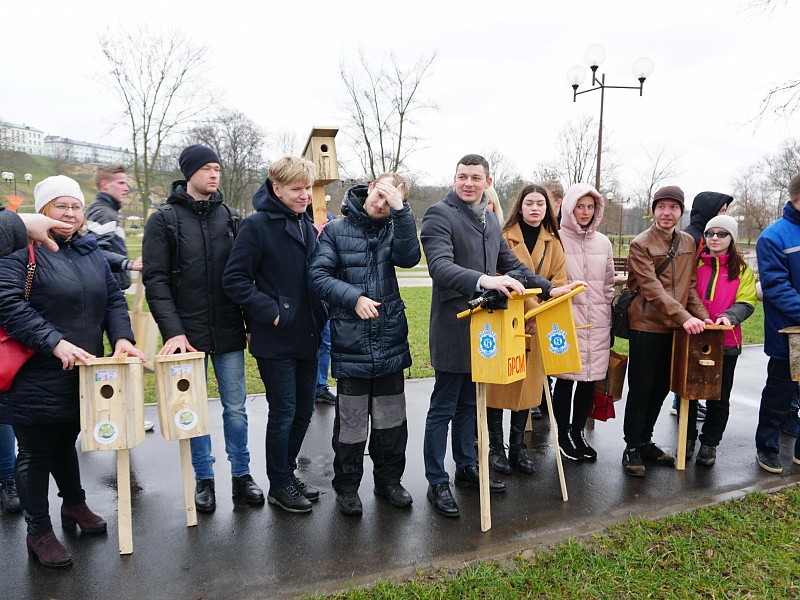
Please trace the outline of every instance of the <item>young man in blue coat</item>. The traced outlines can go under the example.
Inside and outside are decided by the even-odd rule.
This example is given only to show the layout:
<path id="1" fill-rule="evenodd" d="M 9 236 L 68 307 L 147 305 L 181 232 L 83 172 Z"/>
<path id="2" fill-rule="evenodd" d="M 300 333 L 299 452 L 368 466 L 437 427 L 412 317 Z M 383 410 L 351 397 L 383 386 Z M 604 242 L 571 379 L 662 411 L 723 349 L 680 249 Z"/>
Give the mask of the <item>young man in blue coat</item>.
<path id="1" fill-rule="evenodd" d="M 322 231 L 309 270 L 310 289 L 331 305 L 331 351 L 333 376 L 337 379 L 337 401 L 332 444 L 335 453 L 333 486 L 337 494 L 337 505 L 344 515 L 362 515 L 362 505 L 358 492 L 363 472 L 364 452 L 368 436 L 370 441 L 369 455 L 374 465 L 374 493 L 399 509 L 410 506 L 413 499 L 400 483 L 406 460 L 407 428 L 403 370 L 412 363 L 407 337 L 408 327 L 394 267 L 411 268 L 418 263 L 421 256 L 414 217 L 405 200 L 408 194 L 407 183 L 395 173 L 385 173 L 368 185 L 359 185 L 347 191 L 342 208 L 343 218 L 328 224 Z"/>
<path id="2" fill-rule="evenodd" d="M 766 384 L 762 393 L 758 424 L 756 432 L 757 464 L 763 469 L 773 473 L 781 473 L 783 469 L 779 456 L 781 430 L 791 401 L 794 396 L 796 384 L 792 379 L 790 370 L 788 336 L 778 331 L 783 328 L 800 325 L 800 173 L 791 179 L 788 186 L 789 200 L 784 208 L 782 218 L 764 230 L 758 240 L 756 249 L 761 287 L 763 291 L 765 351 L 769 358 Z M 800 464 L 800 437 L 794 447 L 793 463 Z"/>
<path id="3" fill-rule="evenodd" d="M 523 293 L 526 287 L 542 288 L 541 299 L 561 296 L 584 282 L 577 281 L 563 287 L 555 287 L 546 279 L 535 274 L 517 259 L 502 236 L 501 226 L 496 218 L 485 218 L 488 198 L 484 192 L 491 184 L 488 161 L 480 155 L 468 154 L 458 161 L 453 188 L 444 199 L 428 208 L 422 222 L 421 239 L 432 281 L 432 293 L 429 338 L 432 362 L 436 378 L 427 415 L 423 451 L 428 488 L 427 497 L 436 512 L 447 517 L 458 517 L 460 513 L 449 487 L 449 477 L 444 467 L 448 430 L 452 422 L 452 452 L 456 465 L 455 484 L 478 489 L 477 455 L 474 445 L 476 414 L 476 389 L 471 376 L 469 319 L 457 319 L 457 313 L 467 309 L 470 300 L 487 290 L 497 290 L 510 297 L 510 292 Z M 490 480 L 490 492 L 504 492 L 505 483 Z"/>
<path id="4" fill-rule="evenodd" d="M 268 177 L 253 197 L 255 213 L 243 221 L 223 276 L 223 283 L 229 298 L 244 309 L 249 324 L 250 352 L 256 359 L 265 388 L 269 407 L 266 435 L 266 464 L 270 487 L 267 501 L 289 512 L 302 513 L 313 509 L 310 501 L 318 499 L 319 491 L 309 486 L 295 475 L 296 461 L 313 412 L 318 370 L 318 354 L 327 311 L 322 302 L 308 290 L 306 281 L 308 264 L 315 248 L 317 232 L 306 209 L 311 200 L 311 192 L 316 172 L 314 164 L 299 157 L 284 156 L 271 164 Z"/>

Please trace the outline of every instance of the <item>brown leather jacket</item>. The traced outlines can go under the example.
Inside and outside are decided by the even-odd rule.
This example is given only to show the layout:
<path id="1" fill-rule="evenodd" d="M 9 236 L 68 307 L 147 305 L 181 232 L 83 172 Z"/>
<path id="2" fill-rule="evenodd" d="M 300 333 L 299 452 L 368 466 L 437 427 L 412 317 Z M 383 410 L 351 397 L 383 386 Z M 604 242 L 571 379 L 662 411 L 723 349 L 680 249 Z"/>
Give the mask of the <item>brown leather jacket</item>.
<path id="1" fill-rule="evenodd" d="M 629 307 L 629 325 L 631 329 L 655 333 L 668 333 L 681 326 L 692 316 L 702 319 L 709 318 L 708 313 L 695 289 L 697 270 L 695 255 L 695 242 L 690 235 L 676 230 L 675 234 L 680 236 L 677 254 L 657 280 L 655 273 L 657 269 L 668 256 L 673 236 L 655 225 L 641 233 L 632 241 L 628 258 L 628 277 L 627 286 L 630 291 L 641 290 Z"/>

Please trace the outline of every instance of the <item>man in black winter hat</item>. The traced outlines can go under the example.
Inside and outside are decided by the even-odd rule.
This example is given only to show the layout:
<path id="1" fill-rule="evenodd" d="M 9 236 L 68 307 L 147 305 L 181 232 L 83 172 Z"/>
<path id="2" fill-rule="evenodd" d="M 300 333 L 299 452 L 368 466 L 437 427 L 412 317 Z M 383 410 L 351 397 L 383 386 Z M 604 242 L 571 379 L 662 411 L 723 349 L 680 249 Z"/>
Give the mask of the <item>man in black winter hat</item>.
<path id="1" fill-rule="evenodd" d="M 264 504 L 264 494 L 250 476 L 244 366 L 245 330 L 241 308 L 230 300 L 223 290 L 222 275 L 233 245 L 240 219 L 238 212 L 224 204 L 223 195 L 218 189 L 220 174 L 220 161 L 213 149 L 200 145 L 192 145 L 183 150 L 178 161 L 185 180 L 173 182 L 167 202 L 148 219 L 143 238 L 143 276 L 148 304 L 165 342 L 160 355 L 202 350 L 212 362 L 223 408 L 223 426 L 226 450 L 231 466 L 233 496 L 255 505 Z M 196 480 L 195 501 L 198 512 L 212 512 L 216 506 L 210 435 L 191 438 L 191 451 Z"/>

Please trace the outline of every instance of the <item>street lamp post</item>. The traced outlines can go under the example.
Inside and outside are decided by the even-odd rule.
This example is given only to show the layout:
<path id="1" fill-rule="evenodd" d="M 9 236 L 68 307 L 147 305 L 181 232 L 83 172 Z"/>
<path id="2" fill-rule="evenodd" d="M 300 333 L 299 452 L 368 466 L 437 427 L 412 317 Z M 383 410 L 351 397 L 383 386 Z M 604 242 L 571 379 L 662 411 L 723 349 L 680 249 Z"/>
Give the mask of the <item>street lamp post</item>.
<path id="1" fill-rule="evenodd" d="M 17 195 L 16 190 L 16 181 L 14 173 L 10 172 L 2 172 L 2 178 L 10 185 L 13 181 L 14 185 L 14 196 L 16 196 Z"/>
<path id="2" fill-rule="evenodd" d="M 29 186 L 32 179 L 32 174 L 28 173 L 27 173 L 23 175 L 27 185 Z"/>
<path id="3" fill-rule="evenodd" d="M 579 65 L 575 65 L 569 68 L 566 75 L 568 83 L 573 87 L 573 102 L 577 101 L 577 95 L 600 90 L 600 112 L 595 187 L 599 192 L 602 148 L 604 97 L 606 89 L 630 89 L 639 90 L 641 96 L 643 92 L 643 86 L 644 82 L 654 69 L 653 61 L 646 57 L 641 57 L 633 63 L 632 72 L 639 82 L 639 86 L 613 86 L 605 84 L 605 74 L 601 75 L 598 81 L 597 76 L 597 71 L 600 65 L 604 62 L 606 55 L 605 49 L 600 44 L 593 44 L 587 48 L 584 54 L 584 60 L 590 68 L 592 73 L 592 88 L 578 92 L 578 88 L 586 78 L 585 69 Z"/>

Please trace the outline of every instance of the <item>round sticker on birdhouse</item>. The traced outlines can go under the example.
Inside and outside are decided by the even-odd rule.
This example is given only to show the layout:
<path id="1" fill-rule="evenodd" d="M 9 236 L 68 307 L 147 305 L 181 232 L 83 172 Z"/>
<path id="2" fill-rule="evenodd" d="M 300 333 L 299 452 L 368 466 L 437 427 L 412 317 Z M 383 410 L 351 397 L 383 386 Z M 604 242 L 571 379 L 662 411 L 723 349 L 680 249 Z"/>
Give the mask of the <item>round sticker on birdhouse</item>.
<path id="1" fill-rule="evenodd" d="M 547 334 L 547 336 L 549 343 L 548 351 L 554 354 L 558 354 L 559 355 L 565 353 L 570 348 L 566 338 L 566 331 L 559 329 L 558 323 L 553 323 L 552 327 L 552 331 Z"/>
<path id="2" fill-rule="evenodd" d="M 176 426 L 178 429 L 186 431 L 193 429 L 198 423 L 198 416 L 196 412 L 189 408 L 183 408 L 176 413 L 174 418 Z"/>
<path id="3" fill-rule="evenodd" d="M 119 427 L 111 421 L 107 420 L 99 421 L 92 432 L 97 443 L 105 445 L 111 444 L 116 441 L 119 435 Z"/>
<path id="4" fill-rule="evenodd" d="M 481 355 L 486 358 L 491 358 L 498 354 L 497 341 L 496 342 L 497 334 L 492 331 L 489 323 L 485 323 L 484 329 L 479 334 L 479 348 L 478 350 Z"/>

